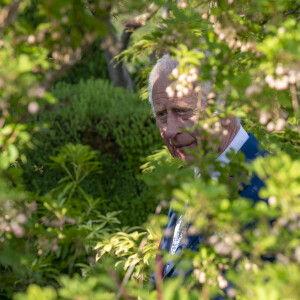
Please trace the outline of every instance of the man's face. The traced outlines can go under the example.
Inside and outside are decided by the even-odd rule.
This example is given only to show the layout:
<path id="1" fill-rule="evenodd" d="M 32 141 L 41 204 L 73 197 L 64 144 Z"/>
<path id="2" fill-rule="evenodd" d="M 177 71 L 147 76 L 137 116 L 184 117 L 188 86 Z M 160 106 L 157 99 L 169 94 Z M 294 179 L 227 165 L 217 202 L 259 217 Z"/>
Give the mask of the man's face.
<path id="1" fill-rule="evenodd" d="M 190 133 L 182 130 L 187 129 L 195 125 L 198 120 L 198 112 L 200 108 L 198 105 L 198 98 L 195 92 L 178 98 L 176 94 L 170 98 L 166 92 L 166 88 L 169 86 L 170 82 L 167 75 L 160 75 L 153 85 L 152 94 L 153 104 L 156 117 L 156 121 L 158 129 L 163 140 L 173 157 L 185 160 L 193 160 L 193 156 L 188 154 L 186 150 L 196 147 L 200 139 L 199 134 L 194 132 Z"/>

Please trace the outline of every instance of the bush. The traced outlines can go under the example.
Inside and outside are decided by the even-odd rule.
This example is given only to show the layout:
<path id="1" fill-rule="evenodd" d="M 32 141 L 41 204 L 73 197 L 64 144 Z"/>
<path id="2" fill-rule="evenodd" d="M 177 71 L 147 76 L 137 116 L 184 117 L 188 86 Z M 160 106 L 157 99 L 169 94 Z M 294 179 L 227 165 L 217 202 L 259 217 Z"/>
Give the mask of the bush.
<path id="1" fill-rule="evenodd" d="M 86 179 L 82 184 L 88 193 L 95 197 L 101 196 L 107 200 L 104 204 L 97 208 L 102 213 L 117 210 L 123 211 L 119 217 L 123 225 L 137 225 L 146 220 L 147 215 L 155 210 L 155 204 L 148 189 L 139 178 L 141 159 L 159 147 L 161 143 L 154 121 L 151 117 L 148 104 L 140 100 L 137 94 L 112 86 L 108 81 L 90 79 L 74 85 L 63 83 L 58 83 L 53 90 L 54 96 L 60 100 L 54 107 L 45 107 L 33 121 L 42 127 L 40 131 L 35 134 L 33 140 L 34 150 L 28 149 L 26 153 L 28 164 L 42 166 L 46 169 L 43 177 L 35 174 L 29 169 L 24 170 L 24 179 L 27 189 L 44 194 L 55 186 L 62 173 L 51 170 L 46 166 L 50 156 L 57 153 L 56 148 L 69 143 L 79 143 L 90 145 L 93 149 L 98 150 L 99 158 L 102 164 L 103 173 Z M 49 124 L 49 129 L 43 124 Z"/>
<path id="2" fill-rule="evenodd" d="M 68 144 L 60 149 L 58 155 L 51 157 L 51 167 L 55 170 L 61 170 L 64 175 L 59 181 L 57 186 L 46 194 L 42 196 L 27 193 L 18 189 L 13 190 L 4 182 L 0 182 L 0 298 L 10 299 L 13 292 L 22 290 L 31 283 L 42 285 L 51 285 L 57 287 L 57 279 L 59 275 L 66 274 L 70 276 L 80 270 L 79 265 L 89 266 L 94 260 L 95 253 L 93 249 L 97 241 L 104 240 L 112 233 L 125 230 L 129 233 L 131 229 L 119 228 L 120 223 L 116 217 L 119 212 L 112 212 L 102 215 L 96 208 L 104 199 L 91 197 L 81 186 L 81 182 L 87 177 L 102 172 L 101 163 L 96 160 L 97 152 L 91 150 L 89 146 Z M 11 168 L 10 174 L 17 179 L 21 169 Z M 47 299 L 46 295 L 40 299 Z"/>

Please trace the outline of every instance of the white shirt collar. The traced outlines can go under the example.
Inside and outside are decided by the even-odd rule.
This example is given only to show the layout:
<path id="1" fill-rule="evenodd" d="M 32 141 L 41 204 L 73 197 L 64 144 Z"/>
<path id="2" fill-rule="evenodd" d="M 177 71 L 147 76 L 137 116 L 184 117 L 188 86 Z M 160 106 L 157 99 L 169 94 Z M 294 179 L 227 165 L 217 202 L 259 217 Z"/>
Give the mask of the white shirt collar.
<path id="1" fill-rule="evenodd" d="M 220 162 L 229 163 L 230 161 L 230 159 L 226 155 L 232 151 L 231 149 L 233 149 L 235 153 L 237 153 L 248 139 L 249 137 L 247 133 L 242 126 L 241 124 L 238 132 L 227 148 L 224 151 L 216 160 Z"/>
<path id="2" fill-rule="evenodd" d="M 226 164 L 230 162 L 230 160 L 226 155 L 231 152 L 232 148 L 236 154 L 237 153 L 248 139 L 249 137 L 247 133 L 242 126 L 241 124 L 239 130 L 239 131 L 229 145 L 223 152 L 216 160 L 217 161 L 222 162 Z M 219 179 L 218 178 L 220 174 L 218 171 L 212 171 L 211 176 L 211 178 L 215 179 Z M 201 175 L 198 167 L 195 167 L 194 170 L 195 177 L 200 177 Z"/>
<path id="3" fill-rule="evenodd" d="M 222 162 L 226 164 L 230 162 L 230 160 L 226 155 L 231 152 L 231 148 L 232 149 L 237 153 L 241 148 L 247 140 L 249 137 L 247 133 L 241 125 L 240 126 L 239 131 L 227 148 L 225 150 L 216 160 Z M 182 234 L 183 229 L 181 225 L 182 220 L 182 216 L 180 216 L 177 221 L 176 224 L 170 249 L 170 254 L 175 254 L 178 247 L 182 239 L 183 233 Z M 218 171 L 213 171 L 211 174 L 211 178 L 216 179 L 221 175 Z M 199 170 L 196 166 L 194 169 L 195 175 L 197 177 L 201 176 Z"/>

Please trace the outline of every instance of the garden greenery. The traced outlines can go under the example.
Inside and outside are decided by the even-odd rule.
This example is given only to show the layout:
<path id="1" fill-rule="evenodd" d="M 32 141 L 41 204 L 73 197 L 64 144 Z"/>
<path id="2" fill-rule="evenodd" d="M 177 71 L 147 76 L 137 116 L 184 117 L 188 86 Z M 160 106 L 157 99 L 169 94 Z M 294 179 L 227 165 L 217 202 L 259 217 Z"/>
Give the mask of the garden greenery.
<path id="1" fill-rule="evenodd" d="M 52 94 L 58 99 L 58 103 L 50 109 L 46 107 L 41 114 L 33 118 L 34 123 L 42 128 L 34 135 L 32 141 L 35 147 L 26 151 L 27 160 L 38 165 L 44 165 L 44 176 L 37 176 L 30 168 L 26 169 L 23 176 L 27 189 L 44 193 L 55 187 L 62 173 L 47 167 L 48 157 L 55 154 L 58 147 L 65 145 L 65 141 L 90 145 L 98 151 L 98 158 L 101 162 L 103 172 L 89 177 L 80 182 L 90 194 L 96 197 L 102 196 L 103 200 L 101 204 L 97 209 L 103 213 L 111 211 L 121 211 L 119 217 L 123 225 L 139 225 L 146 221 L 148 215 L 154 211 L 156 206 L 155 200 L 145 185 L 138 176 L 140 172 L 139 168 L 143 158 L 161 146 L 161 141 L 153 119 L 150 114 L 150 110 L 146 102 L 140 101 L 136 93 L 125 91 L 120 88 L 114 88 L 108 81 L 91 79 L 77 84 L 58 83 L 53 89 Z"/>
<path id="2" fill-rule="evenodd" d="M 300 30 L 299 16 L 300 4 L 298 0 L 203 0 L 154 1 L 151 5 L 146 1 L 74 1 L 0 0 L 0 228 L 0 297 L 4 299 L 36 300 L 40 299 L 209 299 L 219 296 L 240 299 L 298 299 L 300 294 L 300 208 L 299 204 L 300 186 L 299 150 Z M 173 83 L 168 93 L 186 94 L 190 89 L 198 88 L 198 82 L 211 82 L 207 110 L 198 125 L 202 131 L 201 145 L 194 154 L 195 160 L 192 166 L 173 159 L 161 145 L 149 107 L 144 100 L 145 90 L 134 92 L 115 87 L 106 79 L 110 76 L 99 53 L 99 70 L 88 69 L 92 75 L 84 74 L 77 68 L 72 77 L 72 68 L 89 49 L 96 39 L 105 52 L 116 53 L 115 62 L 127 62 L 140 68 L 141 78 L 147 76 L 149 57 L 154 57 L 153 64 L 163 53 L 168 53 L 180 63 L 172 74 Z M 229 115 L 241 117 L 244 128 L 255 135 L 269 155 L 247 162 L 241 154 L 233 156 L 230 165 L 222 166 L 215 161 L 217 155 L 211 151 L 215 142 L 211 137 L 217 120 Z M 166 213 L 170 204 L 190 225 L 190 233 L 204 236 L 198 252 L 184 251 L 174 257 L 157 249 L 167 221 Z M 138 11 L 145 12 L 143 22 L 155 13 L 155 25 L 132 33 L 132 42 L 123 52 L 108 38 L 112 32 L 111 19 L 124 15 L 132 16 L 132 26 Z M 155 289 L 148 279 L 157 266 L 153 260 L 157 253 L 163 254 L 163 262 L 174 260 L 179 268 L 179 277 L 163 281 L 157 280 Z M 266 183 L 259 193 L 263 200 L 256 203 L 239 195 L 240 181 L 247 183 L 254 173 Z M 211 179 L 212 165 L 220 174 L 218 179 Z M 194 177 L 194 166 L 200 170 L 202 176 Z"/>

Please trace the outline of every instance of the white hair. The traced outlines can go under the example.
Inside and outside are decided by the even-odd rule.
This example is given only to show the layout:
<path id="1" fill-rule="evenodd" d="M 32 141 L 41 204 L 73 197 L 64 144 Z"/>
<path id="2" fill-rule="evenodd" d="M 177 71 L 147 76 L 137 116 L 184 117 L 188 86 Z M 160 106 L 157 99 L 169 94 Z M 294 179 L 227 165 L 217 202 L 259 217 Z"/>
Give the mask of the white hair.
<path id="1" fill-rule="evenodd" d="M 152 112 L 155 116 L 155 111 L 154 109 L 152 93 L 153 91 L 153 86 L 159 75 L 163 75 L 167 76 L 178 66 L 179 62 L 175 59 L 171 59 L 169 54 L 165 54 L 159 59 L 153 68 L 149 76 L 148 85 L 148 100 L 151 106 Z M 201 84 L 201 97 L 204 102 L 206 102 L 207 101 L 207 97 L 212 87 L 212 83 L 211 81 L 207 81 Z M 240 118 L 235 117 L 237 124 L 240 124 Z M 216 99 L 219 103 L 222 100 L 219 98 Z M 204 54 L 208 55 L 207 53 Z"/>
<path id="2" fill-rule="evenodd" d="M 169 54 L 165 54 L 158 60 L 156 64 L 153 68 L 150 74 L 148 84 L 148 99 L 152 109 L 153 114 L 154 113 L 154 109 L 152 91 L 153 93 L 153 87 L 156 81 L 160 75 L 165 76 L 167 76 L 178 66 L 179 62 L 175 59 L 171 59 Z M 211 90 L 212 85 L 211 81 L 206 81 L 201 84 L 201 100 L 205 102 L 207 101 L 207 97 L 209 93 Z"/>
<path id="3" fill-rule="evenodd" d="M 169 75 L 172 71 L 172 70 L 176 68 L 178 64 L 178 61 L 174 59 L 170 59 L 170 55 L 169 54 L 165 54 L 158 60 L 156 64 L 153 68 L 150 74 L 148 84 L 148 99 L 154 113 L 154 110 L 152 94 L 153 86 L 155 82 L 160 74 Z"/>

